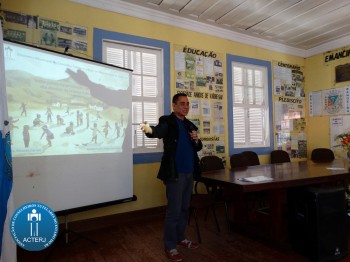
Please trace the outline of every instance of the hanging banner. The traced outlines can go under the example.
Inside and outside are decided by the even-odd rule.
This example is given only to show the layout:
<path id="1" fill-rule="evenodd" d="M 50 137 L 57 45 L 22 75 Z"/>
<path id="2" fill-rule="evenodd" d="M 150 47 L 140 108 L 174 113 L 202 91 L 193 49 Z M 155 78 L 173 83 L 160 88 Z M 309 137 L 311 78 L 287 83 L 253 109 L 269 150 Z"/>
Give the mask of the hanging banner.
<path id="1" fill-rule="evenodd" d="M 349 58 L 350 54 L 350 46 L 346 47 L 345 47 L 338 49 L 327 52 L 323 54 L 324 58 L 324 63 L 327 63 L 344 59 L 345 58 Z"/>

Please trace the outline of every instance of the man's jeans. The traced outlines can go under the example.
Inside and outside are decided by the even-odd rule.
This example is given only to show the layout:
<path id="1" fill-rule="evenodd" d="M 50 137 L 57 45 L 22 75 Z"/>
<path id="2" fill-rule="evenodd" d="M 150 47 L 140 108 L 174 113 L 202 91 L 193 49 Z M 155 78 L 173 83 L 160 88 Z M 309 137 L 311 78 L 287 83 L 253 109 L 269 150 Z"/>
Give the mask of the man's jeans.
<path id="1" fill-rule="evenodd" d="M 176 249 L 176 243 L 185 239 L 185 231 L 187 223 L 188 223 L 189 209 L 191 199 L 193 184 L 193 173 L 179 173 L 178 181 L 172 181 L 166 183 L 166 194 L 168 203 L 167 203 L 165 220 L 164 229 L 164 245 L 166 250 Z"/>

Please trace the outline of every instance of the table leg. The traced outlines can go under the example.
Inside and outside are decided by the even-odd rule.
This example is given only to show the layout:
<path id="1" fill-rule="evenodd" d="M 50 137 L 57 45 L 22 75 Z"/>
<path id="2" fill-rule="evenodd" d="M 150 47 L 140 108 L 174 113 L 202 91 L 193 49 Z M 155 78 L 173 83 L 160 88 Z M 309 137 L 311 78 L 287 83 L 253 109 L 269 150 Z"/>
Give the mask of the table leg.
<path id="1" fill-rule="evenodd" d="M 238 229 L 244 227 L 247 223 L 247 215 L 246 217 L 247 212 L 245 204 L 244 194 L 242 191 L 238 190 L 234 190 L 233 193 L 234 197 L 233 195 L 234 216 L 234 227 Z"/>
<path id="2" fill-rule="evenodd" d="M 279 189 L 275 189 L 277 190 L 270 190 L 268 194 L 269 198 L 270 209 L 271 223 L 271 234 L 272 238 L 279 241 L 284 240 L 285 236 L 285 232 L 286 226 L 283 219 L 283 206 L 285 203 L 285 190 Z"/>

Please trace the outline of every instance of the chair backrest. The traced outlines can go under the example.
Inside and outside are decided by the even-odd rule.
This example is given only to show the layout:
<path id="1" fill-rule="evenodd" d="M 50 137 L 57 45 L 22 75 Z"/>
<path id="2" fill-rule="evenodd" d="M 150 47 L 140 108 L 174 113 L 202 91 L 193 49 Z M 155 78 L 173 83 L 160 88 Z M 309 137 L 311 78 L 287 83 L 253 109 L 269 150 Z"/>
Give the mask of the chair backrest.
<path id="1" fill-rule="evenodd" d="M 231 169 L 236 168 L 244 167 L 248 166 L 247 160 L 246 159 L 243 155 L 239 153 L 240 154 L 232 154 L 230 157 L 230 163 Z"/>
<path id="2" fill-rule="evenodd" d="M 282 150 L 273 150 L 270 154 L 271 159 L 271 163 L 273 164 L 278 163 L 283 163 L 290 162 L 290 158 L 288 153 L 286 151 Z"/>
<path id="3" fill-rule="evenodd" d="M 216 170 L 225 169 L 224 163 L 220 157 L 213 155 L 209 156 L 206 156 L 202 157 L 200 161 L 201 171 L 203 172 Z M 213 197 L 217 197 L 215 196 L 222 193 L 218 192 L 219 188 L 219 187 L 215 185 L 215 183 L 205 181 L 197 181 L 195 185 L 195 192 L 197 193 L 198 182 L 203 182 L 206 188 L 207 192 L 207 193 L 212 194 Z"/>
<path id="4" fill-rule="evenodd" d="M 248 167 L 249 166 L 260 165 L 259 157 L 258 157 L 257 153 L 256 153 L 252 151 L 245 151 L 241 153 L 244 157 L 246 159 Z"/>
<path id="5" fill-rule="evenodd" d="M 335 158 L 334 153 L 331 149 L 327 148 L 316 148 L 312 150 L 311 159 L 312 161 L 317 162 L 330 162 L 334 160 Z"/>
<path id="6" fill-rule="evenodd" d="M 205 156 L 201 158 L 200 163 L 201 169 L 203 172 L 208 171 L 223 169 L 225 168 L 224 164 L 221 158 L 217 156 L 211 155 L 213 156 Z"/>

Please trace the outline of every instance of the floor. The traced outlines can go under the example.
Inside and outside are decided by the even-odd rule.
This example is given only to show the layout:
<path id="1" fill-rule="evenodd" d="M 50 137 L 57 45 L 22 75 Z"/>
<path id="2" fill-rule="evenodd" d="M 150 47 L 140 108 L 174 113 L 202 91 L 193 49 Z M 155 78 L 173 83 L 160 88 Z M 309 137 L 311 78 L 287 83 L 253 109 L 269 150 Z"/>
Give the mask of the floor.
<path id="1" fill-rule="evenodd" d="M 39 252 L 29 252 L 18 248 L 18 262 L 27 261 L 33 261 L 37 262 L 44 261 L 94 262 L 117 261 L 129 262 L 140 261 L 150 261 L 154 262 L 161 261 L 167 261 L 164 255 L 162 242 L 163 222 L 163 214 L 159 213 L 147 216 L 141 215 L 137 218 L 129 219 L 123 219 L 123 221 L 113 221 L 104 225 L 99 225 L 99 228 L 92 230 L 79 228 L 80 235 L 76 235 L 72 233 L 68 235 L 68 244 L 65 244 L 65 240 L 64 235 L 58 237 L 53 245 L 47 249 Z M 223 213 L 219 209 L 218 214 L 221 229 L 221 233 L 217 231 L 213 218 L 210 213 L 206 221 L 204 212 L 199 213 L 202 242 L 199 248 L 195 250 L 191 250 L 180 248 L 178 249 L 185 261 L 195 262 L 200 261 L 222 261 L 257 262 L 301 262 L 309 260 L 294 252 L 289 248 L 274 248 L 267 243 L 263 243 L 237 233 L 228 231 Z M 191 220 L 187 230 L 188 238 L 192 240 L 196 240 L 195 221 Z M 341 262 L 350 261 L 350 256 L 341 260 Z"/>

